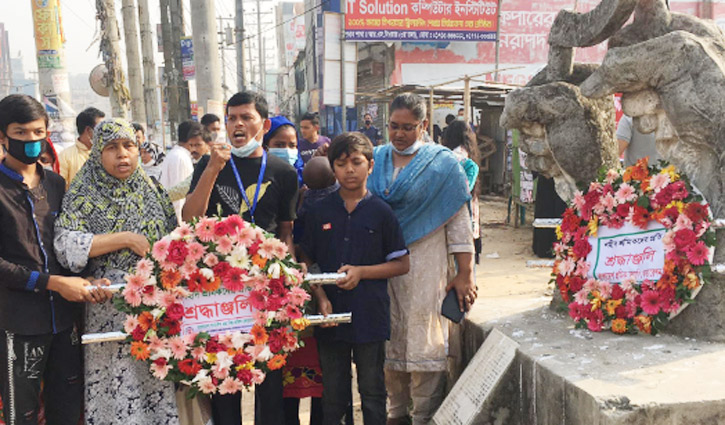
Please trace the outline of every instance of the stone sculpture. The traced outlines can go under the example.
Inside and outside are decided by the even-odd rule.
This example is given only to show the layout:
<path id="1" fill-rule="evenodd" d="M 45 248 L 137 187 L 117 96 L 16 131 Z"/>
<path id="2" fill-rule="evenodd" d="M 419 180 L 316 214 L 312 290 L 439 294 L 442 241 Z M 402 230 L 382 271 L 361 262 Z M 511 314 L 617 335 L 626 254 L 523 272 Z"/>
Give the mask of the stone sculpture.
<path id="1" fill-rule="evenodd" d="M 527 161 L 530 168 L 555 179 L 557 191 L 564 199 L 571 199 L 577 184 L 589 182 L 602 165 L 613 165 L 616 161 L 613 110 L 610 102 L 613 93 L 621 92 L 624 113 L 633 117 L 636 125 L 645 133 L 655 131 L 657 148 L 661 155 L 686 173 L 707 198 L 715 218 L 725 218 L 725 35 L 714 23 L 687 15 L 670 12 L 664 0 L 604 0 L 589 13 L 560 12 L 551 29 L 549 37 L 549 64 L 523 88 L 512 92 L 507 99 L 501 122 L 503 127 L 520 129 L 523 137 L 522 149 L 529 154 Z M 671 322 L 669 330 L 675 333 L 725 342 L 725 277 L 716 274 L 703 289 L 696 303 Z M 573 64 L 573 48 L 591 46 L 608 39 L 609 49 L 601 66 Z M 725 261 L 725 234 L 719 230 L 715 264 Z M 633 12 L 635 18 L 631 24 L 623 26 Z"/>

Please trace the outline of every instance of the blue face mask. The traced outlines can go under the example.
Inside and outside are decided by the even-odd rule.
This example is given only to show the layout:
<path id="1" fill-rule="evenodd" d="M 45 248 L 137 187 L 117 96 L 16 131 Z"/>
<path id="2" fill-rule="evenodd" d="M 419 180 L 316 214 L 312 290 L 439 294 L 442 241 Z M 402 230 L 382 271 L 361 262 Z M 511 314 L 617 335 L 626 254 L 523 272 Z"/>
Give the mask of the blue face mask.
<path id="1" fill-rule="evenodd" d="M 269 148 L 269 154 L 276 156 L 293 166 L 297 160 L 298 156 L 298 150 L 289 148 Z"/>
<path id="2" fill-rule="evenodd" d="M 404 156 L 409 156 L 415 154 L 420 148 L 423 144 L 424 143 L 419 140 L 415 142 L 407 148 L 403 150 L 396 149 L 393 145 L 392 149 L 398 154 Z"/>
<path id="3" fill-rule="evenodd" d="M 33 141 L 22 141 L 8 137 L 8 153 L 14 158 L 26 164 L 31 164 L 37 161 L 42 151 L 44 139 Z"/>

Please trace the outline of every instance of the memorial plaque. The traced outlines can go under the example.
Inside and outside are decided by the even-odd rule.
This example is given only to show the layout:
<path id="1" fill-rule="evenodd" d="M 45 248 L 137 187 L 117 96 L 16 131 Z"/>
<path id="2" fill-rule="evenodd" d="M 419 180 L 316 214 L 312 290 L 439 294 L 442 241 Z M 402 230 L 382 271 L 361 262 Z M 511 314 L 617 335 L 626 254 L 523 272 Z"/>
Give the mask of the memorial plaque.
<path id="1" fill-rule="evenodd" d="M 493 329 L 454 386 L 434 416 L 432 423 L 438 425 L 471 425 L 494 389 L 513 361 L 518 345 L 515 341 L 496 329 Z"/>

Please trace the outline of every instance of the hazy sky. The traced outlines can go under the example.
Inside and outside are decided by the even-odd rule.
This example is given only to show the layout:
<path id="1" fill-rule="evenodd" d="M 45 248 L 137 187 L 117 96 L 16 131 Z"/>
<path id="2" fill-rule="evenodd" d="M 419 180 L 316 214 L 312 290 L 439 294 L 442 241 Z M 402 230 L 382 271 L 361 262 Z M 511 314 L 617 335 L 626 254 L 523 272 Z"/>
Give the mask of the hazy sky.
<path id="1" fill-rule="evenodd" d="M 60 0 L 63 24 L 66 40 L 65 49 L 67 66 L 70 74 L 89 73 L 92 68 L 102 62 L 98 53 L 99 27 L 95 18 L 95 0 Z M 16 58 L 21 51 L 26 73 L 29 77 L 28 72 L 37 70 L 31 8 L 31 0 L 2 0 L 16 3 L 11 7 L 5 7 L 0 18 L 9 32 L 9 39 L 11 56 Z M 234 11 L 234 0 L 215 0 L 216 16 L 233 17 Z M 148 0 L 151 16 L 151 22 L 155 35 L 155 29 L 160 20 L 159 0 Z M 227 52 L 227 72 L 233 72 L 236 65 L 233 52 Z M 184 0 L 186 32 L 190 34 L 189 0 Z M 117 14 L 121 31 L 121 38 L 123 38 L 122 19 L 120 9 L 122 0 L 116 0 Z M 157 53 L 156 58 L 157 66 L 162 64 L 162 55 Z M 254 7 L 254 2 L 248 1 L 244 4 L 246 9 Z M 269 21 L 273 18 L 268 15 L 262 21 Z M 122 44 L 121 50 L 125 53 L 125 48 Z M 156 39 L 153 45 L 156 51 Z M 275 4 L 278 0 L 272 0 Z"/>

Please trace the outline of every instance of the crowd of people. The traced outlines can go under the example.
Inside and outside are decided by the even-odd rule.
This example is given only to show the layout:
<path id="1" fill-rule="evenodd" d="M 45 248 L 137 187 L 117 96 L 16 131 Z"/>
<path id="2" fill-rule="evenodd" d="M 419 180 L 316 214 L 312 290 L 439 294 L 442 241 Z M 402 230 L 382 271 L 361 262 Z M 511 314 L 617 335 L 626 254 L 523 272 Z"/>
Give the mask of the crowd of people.
<path id="1" fill-rule="evenodd" d="M 178 125 L 178 143 L 166 153 L 146 140 L 144 128 L 89 107 L 77 116 L 78 141 L 58 155 L 48 140 L 48 117 L 43 106 L 30 96 L 12 95 L 0 100 L 0 136 L 4 158 L 0 167 L 0 321 L 0 392 L 5 420 L 11 423 L 37 423 L 42 406 L 47 424 L 190 424 L 184 399 L 172 384 L 153 378 L 143 363 L 132 361 L 124 344 L 112 342 L 80 347 L 80 334 L 122 330 L 125 317 L 112 306 L 106 284 L 120 282 L 149 251 L 149 242 L 168 234 L 181 222 L 204 216 L 239 214 L 285 243 L 292 256 L 309 270 L 344 273 L 338 284 L 312 288 L 315 313 L 353 312 L 353 323 L 319 327 L 305 337 L 305 347 L 290 356 L 285 368 L 268 373 L 256 390 L 254 416 L 256 424 L 299 424 L 299 398 L 312 397 L 310 424 L 352 424 L 351 364 L 355 362 L 364 424 L 427 424 L 442 402 L 445 393 L 449 321 L 440 314 L 444 297 L 450 292 L 461 311 L 468 311 L 478 295 L 474 276 L 475 244 L 480 243 L 478 223 L 478 156 L 474 133 L 466 122 L 450 122 L 439 144 L 426 142 L 428 124 L 426 103 L 419 95 L 401 94 L 391 103 L 387 145 L 367 113 L 361 131 L 338 134 L 333 140 L 321 135 L 319 118 L 314 114 L 302 115 L 299 128 L 285 116 L 270 116 L 266 100 L 255 92 L 240 92 L 228 99 L 224 119 L 211 114 Z M 211 413 L 214 425 L 240 425 L 242 393 L 210 396 Z M 294 373 L 301 367 L 310 373 Z"/>

